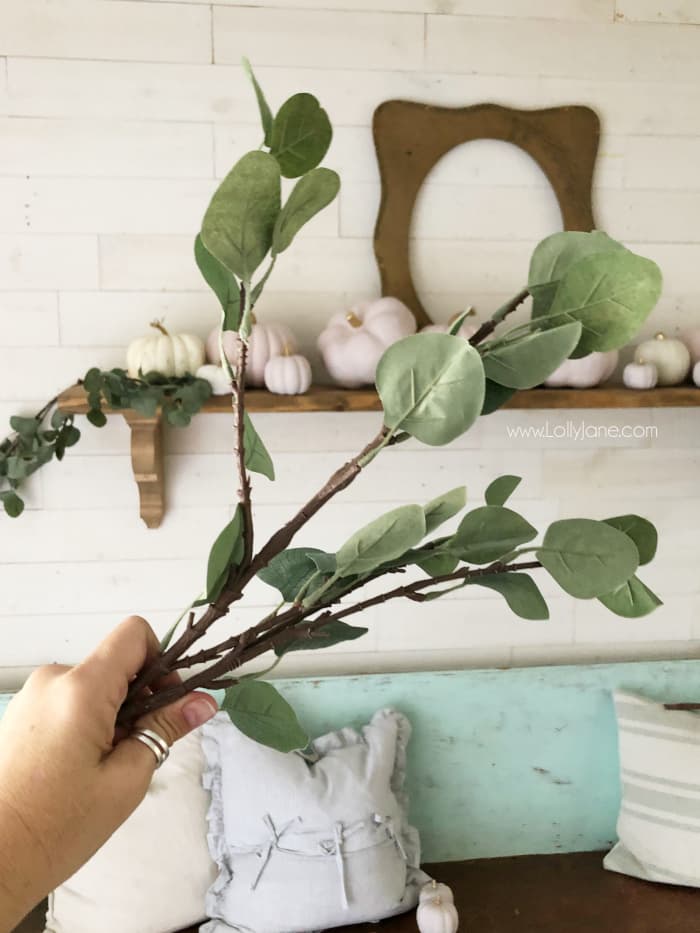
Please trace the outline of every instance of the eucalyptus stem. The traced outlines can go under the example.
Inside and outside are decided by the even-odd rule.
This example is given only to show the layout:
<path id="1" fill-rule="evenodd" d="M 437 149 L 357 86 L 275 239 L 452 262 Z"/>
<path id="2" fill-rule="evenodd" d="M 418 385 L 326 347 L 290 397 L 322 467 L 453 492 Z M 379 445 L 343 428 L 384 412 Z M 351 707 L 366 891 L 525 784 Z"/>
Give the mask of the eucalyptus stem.
<path id="1" fill-rule="evenodd" d="M 483 323 L 469 341 L 472 346 L 476 346 L 488 337 L 505 318 L 511 313 L 531 294 L 526 286 L 497 310 L 491 317 L 491 318 Z"/>

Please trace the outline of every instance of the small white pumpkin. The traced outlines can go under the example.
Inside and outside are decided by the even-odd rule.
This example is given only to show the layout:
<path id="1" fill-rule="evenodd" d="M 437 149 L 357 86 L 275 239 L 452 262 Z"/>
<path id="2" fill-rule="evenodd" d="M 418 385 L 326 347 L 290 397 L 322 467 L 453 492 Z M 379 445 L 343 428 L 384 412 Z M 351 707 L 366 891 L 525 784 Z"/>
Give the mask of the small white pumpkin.
<path id="1" fill-rule="evenodd" d="M 256 387 L 262 387 L 265 383 L 264 373 L 266 364 L 270 359 L 283 353 L 286 348 L 291 354 L 297 350 L 297 342 L 291 330 L 285 325 L 276 323 L 268 324 L 259 323 L 254 317 L 249 342 L 246 369 L 246 384 Z M 217 327 L 210 334 L 207 340 L 207 359 L 218 366 L 222 362 L 219 346 L 219 328 Z M 223 335 L 224 352 L 231 363 L 235 362 L 237 352 L 238 336 L 235 331 L 225 331 Z"/>
<path id="2" fill-rule="evenodd" d="M 231 393 L 232 389 L 230 380 L 226 372 L 223 367 L 211 364 L 205 364 L 197 369 L 196 376 L 205 380 L 211 385 L 213 395 L 226 395 Z"/>
<path id="3" fill-rule="evenodd" d="M 700 328 L 696 328 L 688 332 L 685 337 L 685 341 L 691 355 L 692 360 L 694 364 L 700 361 Z"/>
<path id="4" fill-rule="evenodd" d="M 335 313 L 318 339 L 318 346 L 329 374 L 336 383 L 347 388 L 353 388 L 374 383 L 377 365 L 385 350 L 396 341 L 416 332 L 416 323 L 414 315 L 401 301 L 392 297 L 385 297 L 377 300 L 359 303 L 348 311 Z"/>
<path id="5" fill-rule="evenodd" d="M 658 371 L 656 367 L 653 363 L 648 363 L 642 361 L 629 363 L 624 367 L 623 374 L 623 384 L 629 388 L 644 390 L 653 388 L 657 385 L 658 377 Z"/>
<path id="6" fill-rule="evenodd" d="M 700 361 L 694 365 L 692 377 L 694 384 L 700 388 Z"/>
<path id="7" fill-rule="evenodd" d="M 458 913 L 453 903 L 445 900 L 438 896 L 419 903 L 416 916 L 419 933 L 456 933 L 459 925 Z"/>
<path id="8" fill-rule="evenodd" d="M 182 376 L 195 373 L 205 360 L 204 344 L 200 338 L 191 334 L 169 334 L 161 322 L 155 321 L 150 323 L 155 332 L 131 341 L 127 350 L 126 363 L 129 376 L 136 379 L 142 373 L 157 372 L 165 376 Z"/>
<path id="9" fill-rule="evenodd" d="M 544 385 L 550 387 L 590 388 L 603 382 L 611 375 L 617 364 L 619 355 L 617 351 L 599 352 L 597 351 L 577 359 L 567 359 L 545 380 Z"/>
<path id="10" fill-rule="evenodd" d="M 312 381 L 312 373 L 310 364 L 307 358 L 299 354 L 284 354 L 273 357 L 265 365 L 264 376 L 265 385 L 271 393 L 286 395 L 297 395 L 307 393 Z"/>
<path id="11" fill-rule="evenodd" d="M 433 879 L 423 886 L 419 894 L 419 901 L 422 902 L 438 897 L 442 898 L 443 902 L 454 903 L 454 897 L 452 889 L 448 886 Z"/>
<path id="12" fill-rule="evenodd" d="M 691 357 L 687 346 L 681 340 L 674 338 L 669 338 L 660 332 L 652 339 L 644 341 L 637 346 L 635 353 L 635 362 L 644 361 L 655 365 L 658 372 L 658 385 L 663 386 L 669 386 L 679 384 L 685 380 L 691 368 Z"/>
<path id="13" fill-rule="evenodd" d="M 468 323 L 468 319 L 475 314 L 474 308 L 470 306 L 466 311 L 466 317 L 456 335 L 468 340 L 477 332 L 479 325 L 474 323 Z M 451 316 L 447 323 L 441 324 L 432 324 L 424 326 L 421 330 L 421 333 L 437 332 L 438 333 L 447 333 L 462 312 Z"/>

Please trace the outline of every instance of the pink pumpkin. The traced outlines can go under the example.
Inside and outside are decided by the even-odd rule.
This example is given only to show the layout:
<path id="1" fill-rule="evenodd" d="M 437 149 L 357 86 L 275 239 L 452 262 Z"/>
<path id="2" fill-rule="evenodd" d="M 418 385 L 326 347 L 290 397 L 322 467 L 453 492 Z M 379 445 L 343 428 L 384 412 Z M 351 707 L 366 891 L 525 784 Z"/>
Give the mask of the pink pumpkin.
<path id="1" fill-rule="evenodd" d="M 285 353 L 294 353 L 297 349 L 297 341 L 289 328 L 282 324 L 263 324 L 256 321 L 252 326 L 246 368 L 246 384 L 256 387 L 264 387 L 264 373 L 266 364 L 270 359 Z M 219 348 L 219 328 L 215 328 L 209 335 L 206 345 L 207 358 L 213 364 L 220 365 L 221 359 Z M 235 362 L 237 351 L 238 334 L 232 331 L 225 331 L 223 337 L 224 352 L 231 363 Z"/>

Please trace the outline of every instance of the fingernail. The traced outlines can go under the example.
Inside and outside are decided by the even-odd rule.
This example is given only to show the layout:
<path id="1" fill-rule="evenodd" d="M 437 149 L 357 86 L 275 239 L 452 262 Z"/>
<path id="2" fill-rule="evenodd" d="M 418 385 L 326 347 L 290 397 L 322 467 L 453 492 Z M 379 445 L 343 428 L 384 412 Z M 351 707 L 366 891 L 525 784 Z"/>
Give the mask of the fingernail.
<path id="1" fill-rule="evenodd" d="M 216 708 L 210 702 L 203 698 L 198 698 L 192 700 L 183 707 L 183 715 L 185 720 L 192 730 L 202 725 L 213 717 L 216 712 Z"/>

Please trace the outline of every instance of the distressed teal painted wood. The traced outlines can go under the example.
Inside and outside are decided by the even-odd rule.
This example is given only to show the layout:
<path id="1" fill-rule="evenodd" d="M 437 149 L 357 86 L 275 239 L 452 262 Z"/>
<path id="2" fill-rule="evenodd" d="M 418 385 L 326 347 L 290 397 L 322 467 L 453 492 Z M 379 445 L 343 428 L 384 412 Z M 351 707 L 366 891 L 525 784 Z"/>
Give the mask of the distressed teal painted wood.
<path id="1" fill-rule="evenodd" d="M 276 681 L 312 735 L 349 724 L 360 725 L 379 707 L 392 706 L 406 713 L 415 726 L 409 757 L 409 784 L 413 820 L 422 833 L 425 860 L 456 860 L 466 858 L 603 849 L 613 841 L 619 799 L 615 720 L 609 691 L 620 686 L 662 701 L 700 701 L 700 660 L 499 670 L 372 675 Z M 7 699 L 0 696 L 0 714 Z"/>

